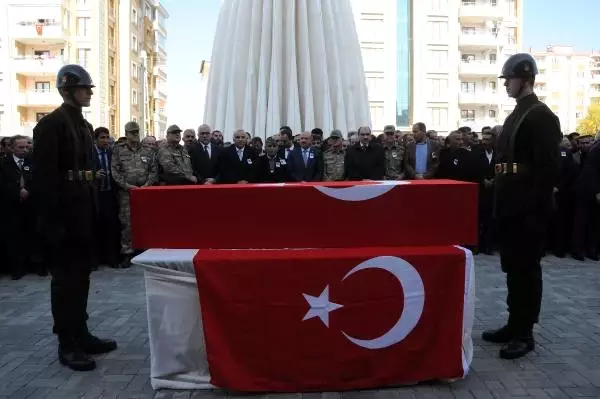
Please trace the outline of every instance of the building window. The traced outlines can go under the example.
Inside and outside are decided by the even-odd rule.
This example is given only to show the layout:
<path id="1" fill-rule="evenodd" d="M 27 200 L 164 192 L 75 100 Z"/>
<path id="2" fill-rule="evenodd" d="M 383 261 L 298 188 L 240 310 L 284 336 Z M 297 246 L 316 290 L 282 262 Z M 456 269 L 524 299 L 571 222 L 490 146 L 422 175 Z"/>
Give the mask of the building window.
<path id="1" fill-rule="evenodd" d="M 363 65 L 366 72 L 379 71 L 383 71 L 385 67 L 385 56 L 384 49 L 379 47 L 361 47 L 363 61 Z M 160 43 L 160 36 L 159 34 L 159 45 Z"/>
<path id="2" fill-rule="evenodd" d="M 77 49 L 77 63 L 85 68 L 87 68 L 89 64 L 90 60 L 90 56 L 91 50 L 92 49 L 81 48 Z"/>
<path id="3" fill-rule="evenodd" d="M 496 92 L 497 86 L 497 82 L 493 81 L 489 81 L 488 84 L 488 90 L 493 91 L 491 92 Z"/>
<path id="4" fill-rule="evenodd" d="M 76 3 L 79 6 L 85 6 L 87 4 L 87 0 L 77 0 Z"/>
<path id="5" fill-rule="evenodd" d="M 476 83 L 474 82 L 461 82 L 461 91 L 464 93 L 470 93 L 474 94 L 476 90 Z"/>
<path id="6" fill-rule="evenodd" d="M 446 11 L 448 7 L 448 0 L 430 0 L 430 9 L 435 12 Z"/>
<path id="7" fill-rule="evenodd" d="M 576 119 L 580 119 L 583 118 L 583 113 L 581 112 L 577 112 L 576 115 Z"/>
<path id="8" fill-rule="evenodd" d="M 585 72 L 583 71 L 578 71 L 577 73 L 577 77 L 580 78 L 584 78 L 585 76 Z"/>
<path id="9" fill-rule="evenodd" d="M 447 96 L 448 86 L 448 79 L 427 79 L 428 87 L 428 96 L 432 98 L 438 98 Z"/>
<path id="10" fill-rule="evenodd" d="M 138 103 L 138 97 L 137 92 L 134 88 L 132 91 L 132 103 L 133 105 L 137 105 Z"/>
<path id="11" fill-rule="evenodd" d="M 372 17 L 367 16 L 366 18 L 361 18 L 358 25 L 358 32 L 362 42 L 377 43 L 384 42 L 385 38 L 385 26 L 384 21 L 381 17 L 376 19 Z"/>
<path id="12" fill-rule="evenodd" d="M 448 66 L 448 50 L 428 50 L 428 66 L 431 70 L 435 71 L 442 70 L 447 70 Z"/>
<path id="13" fill-rule="evenodd" d="M 78 17 L 77 20 L 77 36 L 88 36 L 90 27 L 90 18 L 88 17 Z"/>
<path id="14" fill-rule="evenodd" d="M 428 108 L 428 123 L 433 126 L 446 128 L 448 124 L 448 109 L 446 108 L 430 107 L 432 108 Z"/>
<path id="15" fill-rule="evenodd" d="M 131 20 L 132 24 L 136 25 L 137 27 L 138 23 L 137 11 L 136 9 L 132 9 Z"/>
<path id="16" fill-rule="evenodd" d="M 373 129 L 374 130 L 382 129 L 386 123 L 384 117 L 384 106 L 382 102 L 370 102 L 370 108 L 371 118 Z"/>
<path id="17" fill-rule="evenodd" d="M 474 54 L 462 54 L 461 57 L 462 62 L 468 63 L 473 62 L 476 60 L 476 55 Z"/>
<path id="18" fill-rule="evenodd" d="M 433 43 L 448 43 L 448 23 L 444 21 L 431 21 L 427 23 L 428 27 L 429 41 Z"/>
<path id="19" fill-rule="evenodd" d="M 137 80 L 138 78 L 138 68 L 136 63 L 132 63 L 131 68 L 131 74 L 133 78 Z"/>
<path id="20" fill-rule="evenodd" d="M 496 110 L 491 109 L 489 110 L 488 111 L 488 117 L 494 119 L 496 118 L 497 114 Z"/>
<path id="21" fill-rule="evenodd" d="M 465 121 L 474 121 L 475 119 L 475 110 L 461 110 L 461 119 Z"/>
<path id="22" fill-rule="evenodd" d="M 38 92 L 49 92 L 50 90 L 50 82 L 35 82 L 35 91 Z"/>
<path id="23" fill-rule="evenodd" d="M 412 41 L 411 34 L 412 27 L 411 8 L 411 1 L 405 0 L 398 0 L 397 5 L 397 20 L 396 27 L 397 51 L 396 55 L 397 65 L 396 77 L 397 75 L 396 98 L 396 126 L 409 126 L 410 104 L 411 68 L 411 45 Z M 438 0 L 439 7 L 441 7 L 446 0 Z"/>
<path id="24" fill-rule="evenodd" d="M 132 51 L 137 53 L 138 49 L 138 43 L 137 38 L 134 34 L 132 37 Z"/>
<path id="25" fill-rule="evenodd" d="M 144 10 L 145 10 L 145 14 L 144 15 L 150 19 L 152 19 L 151 9 L 146 3 Z"/>

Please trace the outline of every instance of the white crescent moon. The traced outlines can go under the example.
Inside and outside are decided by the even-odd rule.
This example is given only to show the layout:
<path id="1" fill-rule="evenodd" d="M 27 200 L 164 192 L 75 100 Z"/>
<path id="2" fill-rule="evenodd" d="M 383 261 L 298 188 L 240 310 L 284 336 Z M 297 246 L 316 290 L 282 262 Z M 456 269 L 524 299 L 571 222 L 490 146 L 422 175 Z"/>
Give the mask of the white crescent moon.
<path id="1" fill-rule="evenodd" d="M 358 339 L 350 336 L 342 331 L 345 337 L 353 343 L 361 347 L 368 349 L 381 349 L 386 348 L 402 341 L 414 328 L 420 319 L 424 307 L 425 293 L 423 282 L 417 270 L 409 263 L 403 259 L 391 256 L 382 256 L 370 259 L 356 266 L 345 275 L 342 281 L 356 272 L 367 269 L 380 269 L 385 270 L 394 275 L 398 280 L 403 288 L 404 296 L 404 306 L 400 318 L 392 328 L 384 334 L 377 338 L 369 340 Z"/>
<path id="2" fill-rule="evenodd" d="M 341 188 L 334 188 L 322 186 L 315 186 L 316 189 L 327 196 L 335 199 L 352 202 L 369 200 L 383 195 L 390 191 L 396 186 L 400 185 L 411 184 L 407 181 L 377 181 L 376 184 L 359 185 Z"/>

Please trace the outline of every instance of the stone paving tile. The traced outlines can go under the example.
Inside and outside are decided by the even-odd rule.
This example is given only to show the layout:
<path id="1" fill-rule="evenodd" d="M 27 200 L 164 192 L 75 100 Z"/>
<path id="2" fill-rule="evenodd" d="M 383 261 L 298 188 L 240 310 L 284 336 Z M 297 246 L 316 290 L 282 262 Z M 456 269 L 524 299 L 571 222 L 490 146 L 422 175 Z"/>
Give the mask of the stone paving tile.
<path id="1" fill-rule="evenodd" d="M 346 399 L 449 398 L 469 399 L 502 398 L 551 398 L 600 397 L 600 263 L 574 261 L 549 257 L 544 260 L 544 299 L 540 325 L 536 327 L 537 350 L 527 358 L 514 361 L 503 361 L 497 358 L 499 347 L 482 341 L 479 334 L 485 329 L 502 325 L 507 315 L 505 303 L 505 277 L 499 270 L 497 257 L 476 256 L 477 299 L 473 331 L 474 343 L 474 358 L 470 374 L 466 379 L 450 384 L 423 384 L 395 389 L 276 395 L 249 395 L 250 398 Z M 146 308 L 142 272 L 136 268 L 128 270 L 103 269 L 93 274 L 89 306 L 90 319 L 89 326 L 97 335 L 115 337 L 119 343 L 119 350 L 97 358 L 98 369 L 89 373 L 76 373 L 62 367 L 56 359 L 56 339 L 51 333 L 51 316 L 49 302 L 49 278 L 28 276 L 18 281 L 0 278 L 0 398 L 55 398 L 184 399 L 242 397 L 247 395 L 220 391 L 153 391 L 149 381 L 150 363 L 146 322 Z"/>

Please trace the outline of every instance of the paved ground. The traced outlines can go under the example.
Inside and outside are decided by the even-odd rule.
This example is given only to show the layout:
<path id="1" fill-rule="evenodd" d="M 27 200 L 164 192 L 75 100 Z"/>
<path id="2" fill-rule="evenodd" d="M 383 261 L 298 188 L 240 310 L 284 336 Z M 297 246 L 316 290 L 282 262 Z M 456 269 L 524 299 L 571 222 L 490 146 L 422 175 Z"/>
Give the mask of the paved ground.
<path id="1" fill-rule="evenodd" d="M 506 315 L 504 301 L 504 277 L 498 269 L 496 258 L 481 256 L 476 258 L 477 292 L 477 306 L 474 330 L 475 358 L 468 379 L 452 384 L 420 385 L 416 387 L 386 390 L 302 395 L 268 395 L 268 397 L 351 398 L 501 398 L 524 397 L 547 398 L 590 397 L 600 398 L 600 263 L 587 263 L 549 258 L 545 260 L 544 301 L 541 325 L 537 329 L 537 352 L 525 359 L 517 361 L 500 361 L 497 357 L 498 347 L 481 342 L 479 335 L 485 327 L 501 325 Z M 16 282 L 3 278 L 0 282 L 0 398 L 127 398 L 183 398 L 226 397 L 222 392 L 196 392 L 152 391 L 149 380 L 149 360 L 144 289 L 141 270 L 102 270 L 94 274 L 89 308 L 91 316 L 90 326 L 97 335 L 115 337 L 121 346 L 118 351 L 98 359 L 99 369 L 90 373 L 73 373 L 61 366 L 57 361 L 55 339 L 50 331 L 49 279 L 31 276 Z"/>

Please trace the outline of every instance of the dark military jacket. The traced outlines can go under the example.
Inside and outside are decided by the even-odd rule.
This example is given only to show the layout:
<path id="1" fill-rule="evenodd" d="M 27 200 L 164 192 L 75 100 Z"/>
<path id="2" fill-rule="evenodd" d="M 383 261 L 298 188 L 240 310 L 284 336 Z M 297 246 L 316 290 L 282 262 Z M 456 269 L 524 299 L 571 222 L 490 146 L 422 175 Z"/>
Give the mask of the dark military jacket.
<path id="1" fill-rule="evenodd" d="M 40 234 L 55 245 L 69 243 L 73 245 L 78 242 L 87 243 L 92 241 L 93 219 L 96 209 L 93 176 L 89 172 L 94 170 L 94 150 L 92 138 L 93 127 L 83 118 L 81 109 L 63 103 L 63 105 L 40 120 L 34 129 L 34 140 L 32 184 L 33 194 L 36 198 L 36 205 L 38 209 Z M 72 125 L 68 122 L 66 114 L 71 119 Z"/>
<path id="2" fill-rule="evenodd" d="M 559 119 L 546 105 L 540 102 L 534 93 L 519 100 L 515 108 L 505 121 L 502 132 L 497 143 L 497 160 L 498 164 L 507 163 L 510 170 L 512 164 L 516 163 L 518 168 L 516 174 L 509 173 L 496 175 L 496 216 L 500 219 L 509 219 L 516 224 L 524 223 L 533 219 L 535 223 L 543 223 L 551 215 L 553 200 L 553 188 L 557 185 L 560 167 L 559 153 L 559 144 L 562 136 Z M 533 108 L 525 117 L 518 127 L 518 122 L 529 108 Z"/>

